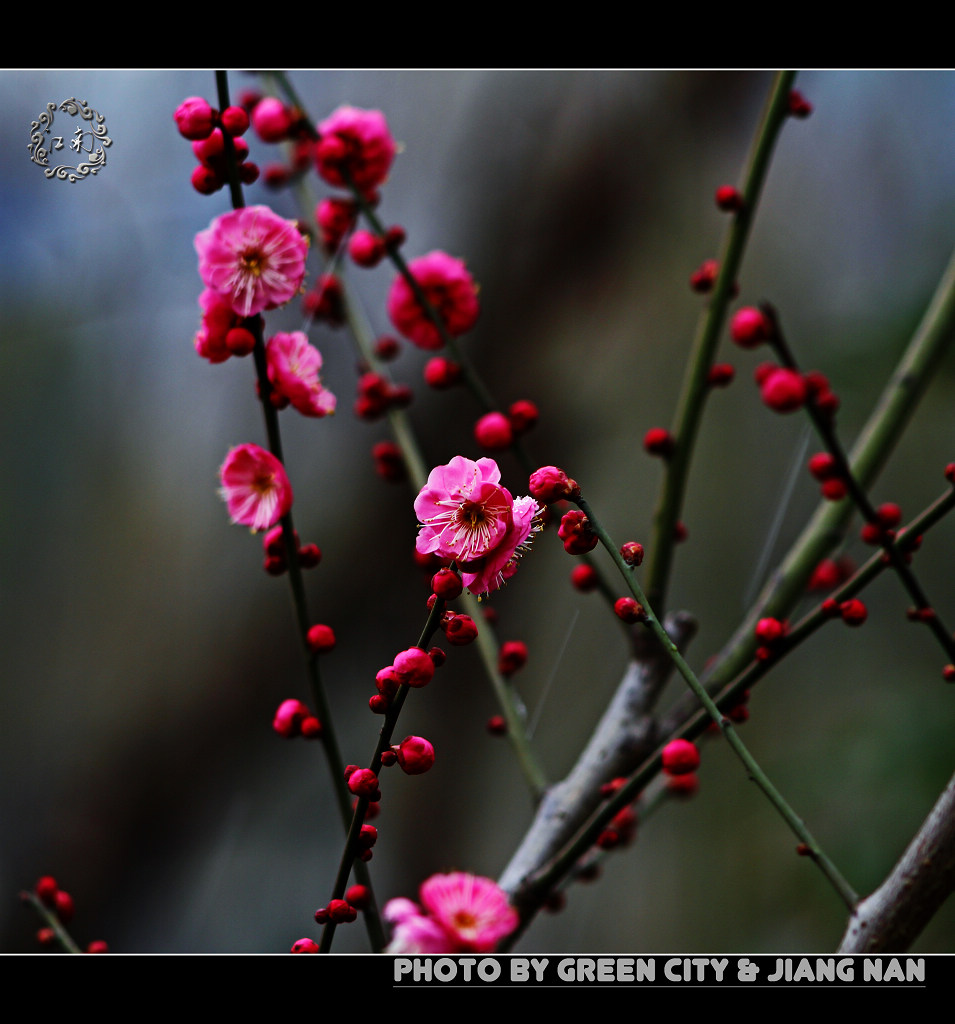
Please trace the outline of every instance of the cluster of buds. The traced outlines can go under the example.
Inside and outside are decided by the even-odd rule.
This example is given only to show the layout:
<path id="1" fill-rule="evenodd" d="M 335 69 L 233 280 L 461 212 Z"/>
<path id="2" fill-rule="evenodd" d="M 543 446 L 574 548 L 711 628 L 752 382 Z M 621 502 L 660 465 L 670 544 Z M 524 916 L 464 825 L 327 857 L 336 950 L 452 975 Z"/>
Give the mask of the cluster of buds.
<path id="1" fill-rule="evenodd" d="M 390 408 L 403 408 L 409 405 L 413 396 L 410 388 L 406 385 L 396 385 L 380 374 L 369 372 L 361 375 L 358 384 L 358 394 L 354 407 L 355 414 L 361 419 L 371 421 L 381 418 Z"/>
<path id="2" fill-rule="evenodd" d="M 860 599 L 852 598 L 838 603 L 834 598 L 829 598 L 822 602 L 822 611 L 831 618 L 841 618 L 846 625 L 854 627 L 861 626 L 866 621 L 868 614 L 866 606 Z"/>
<path id="3" fill-rule="evenodd" d="M 316 910 L 314 917 L 317 923 L 323 925 L 329 922 L 337 924 L 351 923 L 357 919 L 358 910 L 345 899 L 332 899 L 327 906 Z M 298 941 L 292 948 L 292 952 L 314 952 L 309 948 L 295 948 L 303 943 L 307 944 L 312 940 L 304 939 Z"/>
<path id="4" fill-rule="evenodd" d="M 176 109 L 174 116 L 180 134 L 192 143 L 193 152 L 199 162 L 191 177 L 192 185 L 200 194 L 209 195 L 221 189 L 228 180 L 226 146 L 230 144 L 234 148 L 240 180 L 249 185 L 258 178 L 259 170 L 255 163 L 245 162 L 249 152 L 248 146 L 241 137 L 249 127 L 250 120 L 246 110 L 239 106 L 230 106 L 220 113 L 201 97 L 189 97 Z"/>
<path id="5" fill-rule="evenodd" d="M 48 875 L 39 878 L 34 886 L 33 895 L 40 903 L 51 911 L 62 925 L 67 925 L 72 921 L 75 911 L 74 900 L 68 892 L 60 888 L 55 878 Z M 57 933 L 53 927 L 42 927 L 37 932 L 36 939 L 41 946 L 50 946 L 56 941 Z M 107 942 L 100 940 L 88 943 L 85 953 L 108 953 Z M 24 893 L 22 897 L 25 901 L 29 897 Z"/>
<path id="6" fill-rule="evenodd" d="M 595 548 L 599 539 L 590 526 L 590 521 L 582 511 L 577 510 L 564 513 L 557 534 L 563 542 L 566 553 L 575 555 L 587 553 Z"/>
<path id="7" fill-rule="evenodd" d="M 281 524 L 265 532 L 263 539 L 264 558 L 263 568 L 268 575 L 278 576 L 284 574 L 288 569 L 288 557 Z M 320 564 L 322 557 L 322 552 L 316 544 L 301 545 L 298 532 L 293 530 L 296 547 L 296 557 L 299 565 L 304 569 L 314 568 Z"/>
<path id="8" fill-rule="evenodd" d="M 788 622 L 771 617 L 764 617 L 757 622 L 754 632 L 758 645 L 756 652 L 757 659 L 761 661 L 769 661 L 777 655 L 784 639 L 787 635 L 789 630 Z"/>
<path id="9" fill-rule="evenodd" d="M 864 543 L 875 546 L 883 545 L 895 539 L 895 529 L 901 523 L 902 515 L 900 506 L 894 503 L 883 503 L 876 511 L 876 521 L 863 524 L 860 531 L 860 537 Z"/>
<path id="10" fill-rule="evenodd" d="M 287 699 L 281 703 L 275 713 L 273 720 L 273 727 L 274 731 L 285 738 L 292 738 L 300 736 L 306 739 L 313 739 L 320 738 L 322 734 L 322 726 L 320 721 L 303 702 L 295 699 Z"/>
<path id="11" fill-rule="evenodd" d="M 817 453 L 810 457 L 808 467 L 810 473 L 821 485 L 821 495 L 828 500 L 837 501 L 845 497 L 848 490 L 846 482 L 840 470 L 839 464 L 836 458 L 828 452 L 823 451 Z"/>
<path id="12" fill-rule="evenodd" d="M 439 652 L 437 647 L 430 653 L 418 647 L 412 647 L 397 654 L 392 664 L 381 669 L 376 676 L 376 687 L 378 692 L 370 698 L 369 706 L 373 713 L 385 714 L 389 708 L 401 685 L 417 688 L 425 687 L 432 680 L 438 659 L 434 652 Z"/>

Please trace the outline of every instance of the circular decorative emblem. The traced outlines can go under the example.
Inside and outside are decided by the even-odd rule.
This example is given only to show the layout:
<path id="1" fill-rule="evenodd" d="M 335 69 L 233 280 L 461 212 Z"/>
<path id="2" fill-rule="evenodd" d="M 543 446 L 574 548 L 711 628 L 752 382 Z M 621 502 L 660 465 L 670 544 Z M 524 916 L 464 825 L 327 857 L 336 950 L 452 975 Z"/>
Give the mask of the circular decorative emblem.
<path id="1" fill-rule="evenodd" d="M 86 102 L 70 97 L 59 105 L 48 103 L 45 110 L 38 119 L 31 122 L 31 137 L 29 147 L 32 162 L 42 167 L 47 178 L 57 178 L 75 182 L 99 171 L 106 163 L 105 149 L 112 145 L 103 116 L 88 106 Z M 54 112 L 58 109 L 74 116 L 78 115 L 90 124 L 88 128 L 78 125 L 69 144 L 69 149 L 77 154 L 80 160 L 76 165 L 60 164 L 54 167 L 50 166 L 50 153 L 64 148 L 64 137 L 50 135 L 54 120 Z M 82 154 L 88 154 L 88 159 L 82 160 Z"/>

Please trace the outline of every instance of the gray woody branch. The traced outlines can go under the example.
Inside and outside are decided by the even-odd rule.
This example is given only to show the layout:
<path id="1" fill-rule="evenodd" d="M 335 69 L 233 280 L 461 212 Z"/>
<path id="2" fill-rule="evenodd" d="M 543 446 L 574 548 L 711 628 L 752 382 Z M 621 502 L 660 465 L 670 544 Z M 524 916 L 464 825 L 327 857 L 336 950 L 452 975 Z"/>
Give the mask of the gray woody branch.
<path id="1" fill-rule="evenodd" d="M 648 630 L 636 626 L 634 638 L 635 655 L 591 739 L 567 777 L 549 789 L 540 804 L 533 823 L 499 880 L 499 885 L 512 896 L 524 881 L 554 857 L 575 835 L 604 799 L 600 791 L 601 785 L 615 778 L 629 775 L 652 753 L 658 742 L 658 728 L 652 710 L 673 668 L 673 663 Z M 676 612 L 668 616 L 665 625 L 667 632 L 682 651 L 696 632 L 696 622 L 687 612 Z"/>
<path id="2" fill-rule="evenodd" d="M 900 953 L 906 951 L 955 888 L 955 776 L 953 776 L 929 815 L 894 868 L 879 888 L 857 905 L 839 948 L 839 953 Z"/>

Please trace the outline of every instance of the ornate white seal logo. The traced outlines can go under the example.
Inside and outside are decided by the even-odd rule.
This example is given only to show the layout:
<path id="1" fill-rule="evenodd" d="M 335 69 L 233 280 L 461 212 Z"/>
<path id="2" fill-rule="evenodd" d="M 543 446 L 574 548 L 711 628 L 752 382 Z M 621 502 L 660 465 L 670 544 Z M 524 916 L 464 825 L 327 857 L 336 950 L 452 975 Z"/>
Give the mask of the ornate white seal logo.
<path id="1" fill-rule="evenodd" d="M 106 148 L 112 145 L 103 116 L 88 106 L 86 102 L 71 97 L 58 105 L 50 102 L 38 119 L 31 122 L 31 136 L 29 146 L 31 161 L 43 168 L 46 177 L 75 182 L 99 171 L 106 163 Z M 77 125 L 69 142 L 69 150 L 77 154 L 79 162 L 74 165 L 60 164 L 50 167 L 50 154 L 65 148 L 64 136 L 55 136 L 51 134 L 54 121 L 54 112 L 59 109 L 73 116 L 80 115 L 90 126 Z M 83 154 L 88 154 L 88 159 L 83 160 Z"/>

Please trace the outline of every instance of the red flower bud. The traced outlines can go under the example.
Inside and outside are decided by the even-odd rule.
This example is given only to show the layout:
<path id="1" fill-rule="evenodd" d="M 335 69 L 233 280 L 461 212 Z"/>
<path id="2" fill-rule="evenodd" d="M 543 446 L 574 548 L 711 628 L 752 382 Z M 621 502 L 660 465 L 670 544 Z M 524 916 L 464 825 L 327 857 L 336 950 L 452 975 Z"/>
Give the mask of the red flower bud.
<path id="1" fill-rule="evenodd" d="M 693 743 L 684 739 L 676 739 L 667 744 L 664 748 L 662 754 L 662 766 L 665 773 L 672 776 L 683 775 L 694 772 L 700 764 L 699 752 Z"/>
<path id="2" fill-rule="evenodd" d="M 396 754 L 399 766 L 407 775 L 416 775 L 425 773 L 432 767 L 435 758 L 434 749 L 431 743 L 423 737 L 415 736 L 408 736 L 397 746 L 392 748 Z"/>

